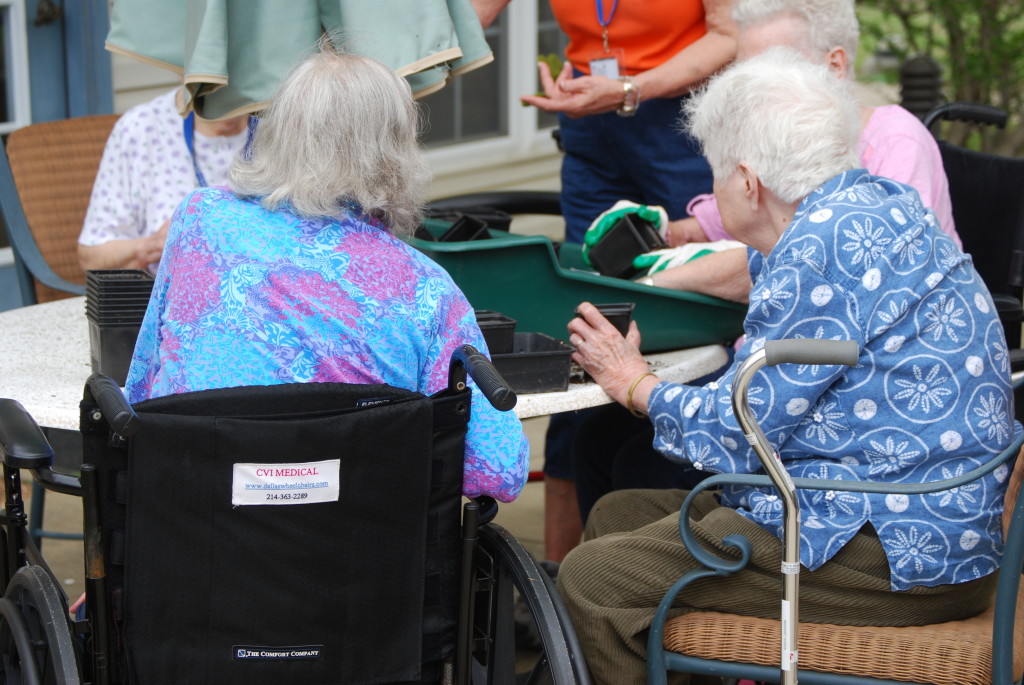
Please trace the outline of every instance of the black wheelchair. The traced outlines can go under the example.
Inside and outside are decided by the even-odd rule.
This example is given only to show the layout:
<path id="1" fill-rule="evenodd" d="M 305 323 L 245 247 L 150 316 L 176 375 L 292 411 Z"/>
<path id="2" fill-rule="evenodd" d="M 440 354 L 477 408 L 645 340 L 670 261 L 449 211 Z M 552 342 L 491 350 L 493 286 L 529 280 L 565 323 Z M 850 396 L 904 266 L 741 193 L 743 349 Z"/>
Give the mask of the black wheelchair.
<path id="1" fill-rule="evenodd" d="M 590 683 L 573 629 L 550 579 L 512 535 L 491 521 L 498 507 L 490 498 L 465 499 L 461 494 L 465 435 L 471 411 L 467 373 L 496 408 L 510 410 L 516 398 L 484 356 L 465 345 L 452 358 L 447 389 L 429 396 L 385 385 L 295 384 L 213 390 L 162 397 L 129 406 L 113 381 L 97 373 L 88 380 L 81 405 L 82 464 L 80 476 L 51 470 L 53 453 L 36 423 L 15 400 L 0 399 L 0 444 L 6 489 L 5 509 L 0 515 L 3 556 L 0 566 L 0 672 L 5 683 L 244 683 L 248 685 L 291 683 Z M 86 583 L 85 618 L 71 619 L 66 598 L 28 533 L 19 470 L 28 469 L 46 488 L 83 497 Z M 516 593 L 527 603 L 543 645 L 539 658 L 517 675 L 513 607 Z"/>
<path id="2" fill-rule="evenodd" d="M 956 145 L 938 137 L 937 141 L 948 180 L 953 214 L 957 230 L 963 242 L 963 250 L 972 256 L 976 268 L 988 287 L 1004 325 L 1015 371 L 1024 369 L 1024 354 L 1021 350 L 1021 327 L 1024 317 L 1021 301 L 1024 294 L 1024 195 L 1020 192 L 1024 179 L 1024 159 L 977 151 Z M 946 121 L 1001 128 L 1006 126 L 1009 114 L 1002 109 L 978 103 L 953 102 L 939 106 L 926 115 L 923 122 L 926 127 L 937 130 L 940 122 Z"/>

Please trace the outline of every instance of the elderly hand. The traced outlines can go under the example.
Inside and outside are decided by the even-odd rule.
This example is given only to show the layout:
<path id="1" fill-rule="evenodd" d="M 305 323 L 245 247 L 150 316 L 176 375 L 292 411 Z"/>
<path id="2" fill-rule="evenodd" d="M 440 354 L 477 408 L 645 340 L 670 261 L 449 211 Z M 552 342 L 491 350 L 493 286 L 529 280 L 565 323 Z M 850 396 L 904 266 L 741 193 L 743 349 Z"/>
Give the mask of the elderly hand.
<path id="1" fill-rule="evenodd" d="M 560 73 L 557 80 L 553 79 L 548 64 L 544 62 L 538 62 L 539 77 L 546 97 L 529 95 L 520 97 L 523 103 L 533 105 L 547 112 L 563 112 L 571 118 L 575 118 L 617 110 L 623 104 L 623 87 L 619 81 L 602 76 L 581 76 L 574 79 L 571 64 L 566 64 Z"/>
<path id="2" fill-rule="evenodd" d="M 625 406 L 630 385 L 638 378 L 650 370 L 639 350 L 640 334 L 635 321 L 631 323 L 627 336 L 623 337 L 613 325 L 589 302 L 583 302 L 576 309 L 581 316 L 571 320 L 568 325 L 569 341 L 576 349 L 571 358 L 581 365 L 611 398 Z M 633 390 L 633 407 L 642 410 L 646 408 L 646 398 L 658 381 L 653 377 L 649 377 Z"/>
<path id="3" fill-rule="evenodd" d="M 152 264 L 158 264 L 161 258 L 171 220 L 167 220 L 157 232 L 149 236 L 137 240 L 135 246 L 135 253 L 130 265 L 131 268 L 145 269 Z"/>

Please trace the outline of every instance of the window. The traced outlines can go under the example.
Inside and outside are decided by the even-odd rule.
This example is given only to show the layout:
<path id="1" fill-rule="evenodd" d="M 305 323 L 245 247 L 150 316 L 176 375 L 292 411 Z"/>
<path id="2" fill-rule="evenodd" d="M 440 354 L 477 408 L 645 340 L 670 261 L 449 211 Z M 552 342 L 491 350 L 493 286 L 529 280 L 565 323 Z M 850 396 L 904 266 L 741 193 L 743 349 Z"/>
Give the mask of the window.
<path id="1" fill-rule="evenodd" d="M 495 60 L 490 64 L 457 77 L 441 90 L 424 98 L 421 102 L 428 115 L 428 124 L 423 136 L 424 142 L 429 146 L 454 144 L 489 137 L 506 135 L 508 131 L 507 70 L 498 66 L 507 61 L 507 55 L 508 17 L 505 12 L 484 32 Z"/>
<path id="2" fill-rule="evenodd" d="M 0 133 L 7 133 L 30 123 L 30 103 L 25 11 L 23 0 L 0 0 Z"/>
<path id="3" fill-rule="evenodd" d="M 450 172 L 497 165 L 555 152 L 556 148 L 550 130 L 556 126 L 558 117 L 520 105 L 520 95 L 537 91 L 536 61 L 538 54 L 556 53 L 562 56 L 567 41 L 554 20 L 547 0 L 512 2 L 485 34 L 494 55 L 492 63 L 454 79 L 449 85 L 421 101 L 428 124 L 423 138 L 428 150 L 428 159 L 435 172 Z"/>
<path id="4" fill-rule="evenodd" d="M 537 28 L 538 40 L 538 55 L 556 54 L 564 60 L 565 50 L 568 43 L 567 36 L 563 33 L 555 20 L 548 0 L 538 0 L 538 24 Z M 558 121 L 556 115 L 540 111 L 538 115 L 539 124 L 541 128 L 551 128 L 557 126 Z"/>

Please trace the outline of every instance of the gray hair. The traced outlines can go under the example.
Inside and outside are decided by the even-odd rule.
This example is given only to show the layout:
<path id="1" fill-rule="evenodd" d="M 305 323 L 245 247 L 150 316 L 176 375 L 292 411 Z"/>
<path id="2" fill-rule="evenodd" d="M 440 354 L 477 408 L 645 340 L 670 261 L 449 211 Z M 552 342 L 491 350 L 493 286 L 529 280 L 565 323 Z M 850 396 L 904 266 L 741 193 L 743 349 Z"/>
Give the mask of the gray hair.
<path id="1" fill-rule="evenodd" d="M 261 204 L 272 211 L 286 201 L 300 215 L 311 217 L 340 215 L 346 205 L 355 205 L 366 215 L 377 218 L 395 233 L 412 233 L 420 220 L 428 176 L 417 139 L 419 118 L 408 84 L 384 65 L 372 59 L 335 51 L 329 40 L 321 40 L 318 52 L 295 67 L 279 88 L 259 121 L 248 157 L 239 156 L 230 170 L 231 188 L 240 195 L 262 197 Z"/>
<path id="2" fill-rule="evenodd" d="M 823 56 L 836 47 L 842 47 L 848 56 L 848 76 L 852 77 L 859 36 L 859 26 L 853 0 L 739 0 L 731 13 L 740 30 L 768 23 L 783 16 L 799 19 L 805 28 L 805 35 L 793 38 L 800 40 L 805 44 L 790 47 L 803 48 L 815 55 Z"/>
<path id="3" fill-rule="evenodd" d="M 765 187 L 786 203 L 801 200 L 817 187 L 840 172 L 860 166 L 856 146 L 860 127 L 858 106 L 846 81 L 837 78 L 823 65 L 812 64 L 791 48 L 775 47 L 758 56 L 735 64 L 713 79 L 687 103 L 688 130 L 701 144 L 716 179 L 726 180 L 741 163 L 749 167 Z"/>

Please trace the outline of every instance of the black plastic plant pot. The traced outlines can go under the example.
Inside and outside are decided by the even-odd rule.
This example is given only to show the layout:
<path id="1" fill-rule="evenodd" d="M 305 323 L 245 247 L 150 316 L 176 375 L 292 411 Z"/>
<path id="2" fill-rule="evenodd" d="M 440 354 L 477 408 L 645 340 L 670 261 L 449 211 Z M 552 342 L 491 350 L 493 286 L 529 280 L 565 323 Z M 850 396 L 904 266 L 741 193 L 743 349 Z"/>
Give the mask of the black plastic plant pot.
<path id="1" fill-rule="evenodd" d="M 86 278 L 87 282 L 102 284 L 114 282 L 124 283 L 139 282 L 143 283 L 148 282 L 152 286 L 153 276 L 148 271 L 133 269 L 111 269 L 109 270 L 91 270 L 87 271 Z"/>
<path id="2" fill-rule="evenodd" d="M 508 354 L 513 352 L 514 334 L 517 321 L 499 312 L 491 310 L 476 310 L 475 313 L 477 322 L 491 355 L 498 354 Z"/>
<path id="3" fill-rule="evenodd" d="M 90 320 L 89 332 L 92 371 L 102 373 L 112 378 L 120 386 L 124 386 L 140 327 L 140 325 L 104 325 Z"/>
<path id="4" fill-rule="evenodd" d="M 144 314 L 129 314 L 121 315 L 116 313 L 108 314 L 98 314 L 87 311 L 87 318 L 90 323 L 94 323 L 98 325 L 102 328 L 124 326 L 129 326 L 140 327 L 144 318 Z"/>
<path id="5" fill-rule="evenodd" d="M 414 238 L 430 242 L 437 241 L 433 235 L 422 222 L 416 229 L 413 235 Z"/>
<path id="6" fill-rule="evenodd" d="M 456 242 L 476 240 L 489 239 L 490 236 L 487 230 L 487 225 L 483 220 L 467 215 L 463 215 L 453 222 L 453 225 L 438 238 L 438 242 Z"/>
<path id="7" fill-rule="evenodd" d="M 630 278 L 639 272 L 632 265 L 634 257 L 667 246 L 651 223 L 634 214 L 626 214 L 589 250 L 588 255 L 591 263 L 600 274 L 617 278 Z"/>
<path id="8" fill-rule="evenodd" d="M 512 354 L 493 354 L 492 360 L 496 368 L 511 388 L 517 393 L 522 394 L 563 391 L 568 388 L 572 349 L 567 343 L 540 333 L 515 333 L 513 350 Z"/>
<path id="9" fill-rule="evenodd" d="M 504 211 L 492 208 L 484 207 L 475 208 L 467 208 L 462 210 L 463 214 L 483 221 L 489 230 L 500 230 L 505 232 L 509 231 L 512 218 L 511 215 Z"/>
<path id="10" fill-rule="evenodd" d="M 607 303 L 594 305 L 603 316 L 624 336 L 628 333 L 630 323 L 635 305 L 632 301 L 625 303 Z M 577 313 L 576 317 L 582 316 Z"/>
<path id="11" fill-rule="evenodd" d="M 509 232 L 512 219 L 510 214 L 502 210 L 485 206 L 465 207 L 458 210 L 452 209 L 428 209 L 426 213 L 427 217 L 455 222 L 460 216 L 469 216 L 483 221 L 488 229 Z"/>

